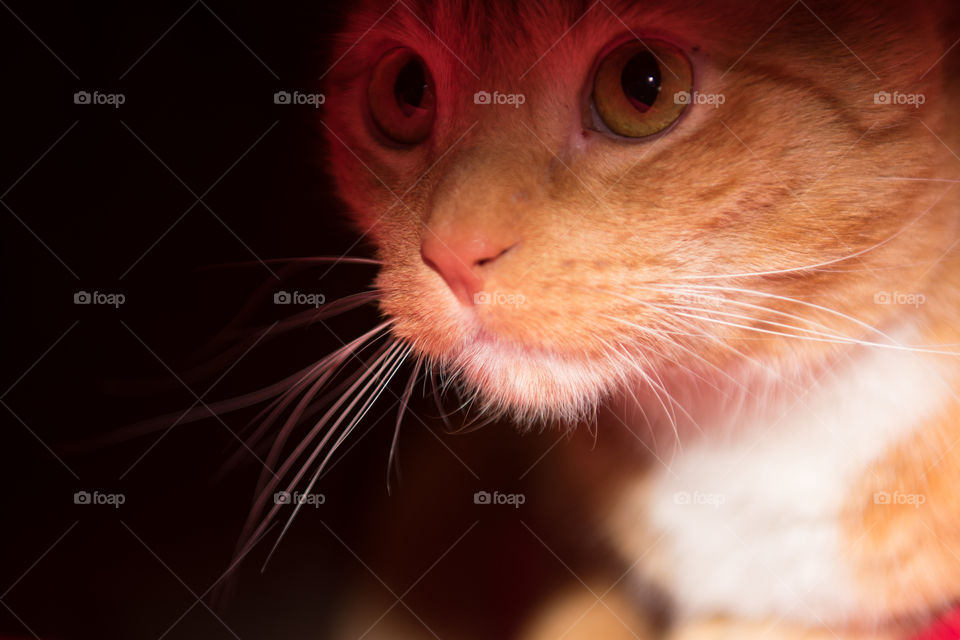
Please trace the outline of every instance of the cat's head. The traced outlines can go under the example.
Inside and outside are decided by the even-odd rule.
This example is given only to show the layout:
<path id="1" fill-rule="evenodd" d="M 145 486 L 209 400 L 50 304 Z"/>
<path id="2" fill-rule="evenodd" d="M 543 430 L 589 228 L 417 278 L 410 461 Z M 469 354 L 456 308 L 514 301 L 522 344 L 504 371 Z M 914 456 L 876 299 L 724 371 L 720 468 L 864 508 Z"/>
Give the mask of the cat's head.
<path id="1" fill-rule="evenodd" d="M 947 100 L 939 58 L 947 48 L 936 30 L 936 14 L 901 3 L 677 2 L 422 2 L 371 2 L 353 13 L 325 85 L 325 111 L 332 170 L 360 228 L 375 244 L 384 265 L 377 281 L 394 334 L 459 380 L 490 410 L 507 410 L 520 417 L 576 418 L 588 413 L 607 395 L 686 376 L 727 376 L 754 361 L 777 372 L 809 365 L 852 340 L 880 340 L 867 326 L 889 328 L 905 318 L 905 305 L 883 304 L 883 294 L 921 293 L 935 262 L 958 235 L 945 203 L 955 200 L 949 182 L 931 182 L 960 166 L 943 143 Z"/>

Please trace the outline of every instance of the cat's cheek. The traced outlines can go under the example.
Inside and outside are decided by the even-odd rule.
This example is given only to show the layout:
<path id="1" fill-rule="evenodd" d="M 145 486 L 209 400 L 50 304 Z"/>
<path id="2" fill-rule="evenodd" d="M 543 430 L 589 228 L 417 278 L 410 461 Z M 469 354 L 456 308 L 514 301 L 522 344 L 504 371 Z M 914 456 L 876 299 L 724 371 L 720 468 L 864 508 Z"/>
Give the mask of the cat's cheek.
<path id="1" fill-rule="evenodd" d="M 441 362 L 461 348 L 467 336 L 476 331 L 469 314 L 458 305 L 452 295 L 444 289 L 442 281 L 424 267 L 413 265 L 387 266 L 377 277 L 376 288 L 381 292 L 380 307 L 381 313 L 392 322 L 391 332 L 395 337 L 412 345 L 417 354 Z M 387 265 L 391 264 L 392 255 L 381 255 Z"/>

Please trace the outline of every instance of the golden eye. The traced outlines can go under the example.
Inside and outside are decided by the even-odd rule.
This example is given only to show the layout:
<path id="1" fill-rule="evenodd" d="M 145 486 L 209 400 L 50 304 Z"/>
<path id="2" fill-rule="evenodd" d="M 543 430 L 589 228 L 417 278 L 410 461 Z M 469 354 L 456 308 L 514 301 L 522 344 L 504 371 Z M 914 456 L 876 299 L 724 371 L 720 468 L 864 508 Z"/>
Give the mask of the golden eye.
<path id="1" fill-rule="evenodd" d="M 689 100 L 692 84 L 692 69 L 689 60 L 678 48 L 660 40 L 633 40 L 615 49 L 602 60 L 596 72 L 593 90 L 593 101 L 599 116 L 610 130 L 625 137 L 638 138 L 649 136 L 664 130 L 680 116 Z"/>
<path id="2" fill-rule="evenodd" d="M 426 139 L 430 134 L 435 116 L 435 97 L 433 81 L 423 60 L 410 49 L 394 48 L 387 52 L 377 63 L 373 71 L 368 91 L 368 98 L 373 121 L 382 133 L 394 142 L 405 144 L 416 144 Z"/>

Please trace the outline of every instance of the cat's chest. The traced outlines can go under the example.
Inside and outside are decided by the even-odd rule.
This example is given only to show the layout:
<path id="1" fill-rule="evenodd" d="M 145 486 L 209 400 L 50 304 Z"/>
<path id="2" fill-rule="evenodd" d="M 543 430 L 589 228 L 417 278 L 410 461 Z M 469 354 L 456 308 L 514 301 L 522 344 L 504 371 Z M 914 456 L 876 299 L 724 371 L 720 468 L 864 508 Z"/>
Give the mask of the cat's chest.
<path id="1" fill-rule="evenodd" d="M 848 559 L 853 538 L 847 521 L 854 487 L 873 461 L 923 423 L 923 412 L 939 405 L 950 389 L 929 361 L 904 351 L 876 350 L 831 372 L 824 385 L 784 400 L 782 412 L 769 419 L 738 426 L 736 438 L 705 438 L 685 446 L 683 451 L 624 495 L 613 532 L 630 555 L 645 558 L 637 565 L 672 596 L 681 614 L 790 618 L 814 623 L 844 619 L 851 611 L 864 609 L 863 590 Z"/>

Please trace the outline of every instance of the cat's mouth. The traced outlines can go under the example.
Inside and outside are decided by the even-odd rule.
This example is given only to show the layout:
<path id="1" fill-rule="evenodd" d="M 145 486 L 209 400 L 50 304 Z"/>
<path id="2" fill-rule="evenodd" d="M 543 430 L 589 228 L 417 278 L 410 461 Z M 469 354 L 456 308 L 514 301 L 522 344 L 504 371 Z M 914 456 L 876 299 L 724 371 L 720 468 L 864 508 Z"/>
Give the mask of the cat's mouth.
<path id="1" fill-rule="evenodd" d="M 446 376 L 452 379 L 464 399 L 471 399 L 477 409 L 486 415 L 507 416 L 521 424 L 552 422 L 572 423 L 592 418 L 601 400 L 612 385 L 609 362 L 587 353 L 571 352 L 525 340 L 515 340 L 492 327 L 471 311 L 461 308 L 461 312 L 445 317 L 434 317 L 427 327 L 408 316 L 394 317 L 394 334 L 407 342 Z"/>
<path id="2" fill-rule="evenodd" d="M 382 292 L 381 311 L 392 320 L 392 332 L 458 388 L 464 400 L 469 400 L 486 415 L 503 415 L 521 423 L 591 420 L 603 399 L 629 383 L 629 367 L 616 360 L 603 336 L 614 335 L 596 314 L 598 307 L 579 307 L 562 286 L 551 287 L 527 280 L 522 290 L 503 278 L 487 283 L 489 289 L 477 292 L 467 303 L 454 295 L 430 270 L 418 269 L 418 279 L 399 269 L 385 269 L 377 282 Z"/>

